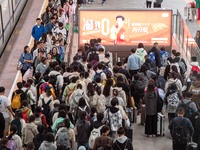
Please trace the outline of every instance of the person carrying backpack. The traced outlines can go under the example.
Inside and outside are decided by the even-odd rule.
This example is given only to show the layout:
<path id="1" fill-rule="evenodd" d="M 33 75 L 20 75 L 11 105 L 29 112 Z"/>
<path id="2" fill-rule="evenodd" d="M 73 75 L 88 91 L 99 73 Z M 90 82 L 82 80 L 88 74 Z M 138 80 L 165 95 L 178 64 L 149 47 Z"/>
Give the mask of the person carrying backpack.
<path id="1" fill-rule="evenodd" d="M 192 136 L 194 132 L 194 128 L 193 128 L 192 124 L 189 119 L 184 117 L 185 111 L 183 107 L 180 107 L 178 110 L 178 116 L 171 120 L 170 124 L 169 125 L 170 133 L 172 137 L 173 149 L 174 150 L 186 150 L 186 148 L 188 140 L 188 132 L 190 136 Z"/>
<path id="2" fill-rule="evenodd" d="M 72 147 L 71 142 L 69 136 L 70 138 L 69 130 L 70 126 L 70 122 L 69 119 L 66 118 L 64 121 L 64 122 L 63 126 L 60 127 L 57 132 L 55 137 L 56 141 L 56 146 L 62 145 L 65 146 L 65 149 L 62 150 L 68 150 Z"/>
<path id="3" fill-rule="evenodd" d="M 33 115 L 37 118 L 35 118 L 35 123 L 37 126 L 41 125 L 45 125 L 43 126 L 48 127 L 48 125 L 46 121 L 46 117 L 42 112 L 41 107 L 37 106 L 35 109 L 35 114 Z"/>
<path id="4" fill-rule="evenodd" d="M 13 92 L 11 103 L 11 106 L 14 112 L 18 109 L 22 107 L 21 106 L 22 101 L 27 100 L 27 96 L 26 91 L 25 93 L 22 89 L 23 87 L 23 83 L 22 82 L 18 82 L 17 85 L 18 90 L 17 88 L 17 90 Z"/>
<path id="5" fill-rule="evenodd" d="M 95 78 L 100 78 L 101 80 L 102 81 L 106 79 L 106 75 L 103 70 L 103 66 L 100 62 L 97 66 L 97 71 L 96 69 L 95 74 L 93 80 L 94 81 L 97 79 Z"/>
<path id="6" fill-rule="evenodd" d="M 161 47 L 160 51 L 161 49 L 160 54 L 161 66 L 164 67 L 166 67 L 168 64 L 168 59 L 170 56 L 169 51 L 168 53 L 165 49 L 165 47 Z"/>
<path id="7" fill-rule="evenodd" d="M 125 129 L 123 127 L 119 127 L 121 128 L 118 128 L 117 132 L 118 136 L 115 140 L 114 144 L 113 145 L 113 149 L 116 150 L 123 150 L 127 149 L 129 150 L 133 150 L 133 146 L 131 140 L 125 136 Z"/>
<path id="8" fill-rule="evenodd" d="M 94 143 L 93 150 L 104 149 L 104 147 L 108 145 L 112 148 L 113 144 L 113 142 L 112 138 L 111 138 L 108 136 L 110 132 L 110 130 L 109 126 L 105 125 L 100 129 L 101 136 L 96 138 Z"/>
<path id="9" fill-rule="evenodd" d="M 44 135 L 45 131 L 45 126 L 43 125 L 39 125 L 38 124 L 37 129 L 39 133 L 34 137 L 33 142 L 35 146 L 35 150 L 38 150 L 41 144 L 44 140 L 44 137 L 45 133 Z"/>
<path id="10" fill-rule="evenodd" d="M 153 45 L 152 49 L 148 51 L 149 58 L 159 69 L 161 67 L 160 52 L 158 49 L 158 44 L 156 41 Z"/>
<path id="11" fill-rule="evenodd" d="M 53 97 L 50 90 L 50 87 L 46 87 L 45 89 L 45 93 L 41 94 L 39 98 L 38 105 L 39 106 L 43 108 L 42 112 L 46 117 L 48 123 L 49 120 L 49 116 L 50 112 L 53 108 Z"/>
<path id="12" fill-rule="evenodd" d="M 172 84 L 169 86 L 164 99 L 166 103 L 166 108 L 168 113 L 168 117 L 169 123 L 175 116 L 176 110 L 178 106 L 178 104 L 181 99 L 181 97 L 178 91 L 178 89 L 176 85 L 177 84 Z"/>
<path id="13" fill-rule="evenodd" d="M 179 103 L 177 108 L 182 107 L 183 107 L 185 111 L 184 116 L 184 117 L 189 118 L 191 117 L 193 113 L 198 111 L 196 104 L 193 102 L 192 103 L 191 96 L 192 98 L 192 93 L 190 92 L 186 92 L 184 95 L 184 99 L 181 101 Z"/>

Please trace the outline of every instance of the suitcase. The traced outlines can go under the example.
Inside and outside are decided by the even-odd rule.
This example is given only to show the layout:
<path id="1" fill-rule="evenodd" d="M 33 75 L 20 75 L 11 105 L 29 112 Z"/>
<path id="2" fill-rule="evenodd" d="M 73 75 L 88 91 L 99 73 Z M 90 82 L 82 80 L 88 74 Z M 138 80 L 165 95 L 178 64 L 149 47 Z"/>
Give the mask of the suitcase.
<path id="1" fill-rule="evenodd" d="M 165 116 L 163 114 L 159 113 L 157 115 L 157 135 L 160 136 L 165 136 L 164 132 L 165 130 Z"/>
<path id="2" fill-rule="evenodd" d="M 132 142 L 133 138 L 133 130 L 130 128 L 129 128 L 125 130 L 125 134 Z"/>
<path id="3" fill-rule="evenodd" d="M 140 122 L 141 120 L 140 124 L 143 125 L 145 124 L 146 114 L 146 110 L 145 105 L 141 105 L 141 118 Z"/>
<path id="4" fill-rule="evenodd" d="M 190 142 L 187 144 L 187 146 L 186 150 L 197 150 L 198 145 L 196 144 L 198 143 Z"/>
<path id="5" fill-rule="evenodd" d="M 126 110 L 127 115 L 131 123 L 136 123 L 137 121 L 137 108 L 135 107 L 127 107 Z"/>

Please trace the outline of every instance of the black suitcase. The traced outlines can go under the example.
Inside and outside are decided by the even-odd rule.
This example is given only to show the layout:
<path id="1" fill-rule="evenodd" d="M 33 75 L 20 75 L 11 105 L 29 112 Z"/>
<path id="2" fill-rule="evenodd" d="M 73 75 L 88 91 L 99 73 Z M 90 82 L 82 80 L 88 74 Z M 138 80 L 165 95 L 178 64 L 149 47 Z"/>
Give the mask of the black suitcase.
<path id="1" fill-rule="evenodd" d="M 129 128 L 125 130 L 125 134 L 132 142 L 133 138 L 133 130 L 130 128 Z"/>

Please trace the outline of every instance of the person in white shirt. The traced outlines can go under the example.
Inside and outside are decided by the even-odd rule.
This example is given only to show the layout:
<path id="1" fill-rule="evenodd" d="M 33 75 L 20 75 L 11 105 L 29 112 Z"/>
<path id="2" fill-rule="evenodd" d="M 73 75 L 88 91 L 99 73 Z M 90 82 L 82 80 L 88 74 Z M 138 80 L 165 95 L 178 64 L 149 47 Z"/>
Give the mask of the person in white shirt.
<path id="1" fill-rule="evenodd" d="M 5 120 L 5 126 L 4 133 L 4 137 L 8 135 L 10 120 L 11 122 L 10 118 L 9 111 L 13 117 L 15 115 L 11 108 L 11 100 L 10 100 L 4 95 L 5 93 L 5 88 L 1 86 L 0 89 L 0 112 L 2 113 Z"/>

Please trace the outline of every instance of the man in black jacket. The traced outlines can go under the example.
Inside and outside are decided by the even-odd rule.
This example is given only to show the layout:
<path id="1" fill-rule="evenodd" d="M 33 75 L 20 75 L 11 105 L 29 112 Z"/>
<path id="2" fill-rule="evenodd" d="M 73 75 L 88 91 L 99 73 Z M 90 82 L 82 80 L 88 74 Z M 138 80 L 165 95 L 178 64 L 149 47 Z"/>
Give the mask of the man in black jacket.
<path id="1" fill-rule="evenodd" d="M 148 52 L 148 54 L 149 56 L 151 52 L 154 53 L 155 59 L 155 63 L 158 68 L 162 67 L 161 66 L 160 53 L 160 51 L 158 49 L 158 44 L 156 41 L 153 45 L 152 50 L 151 48 Z"/>

